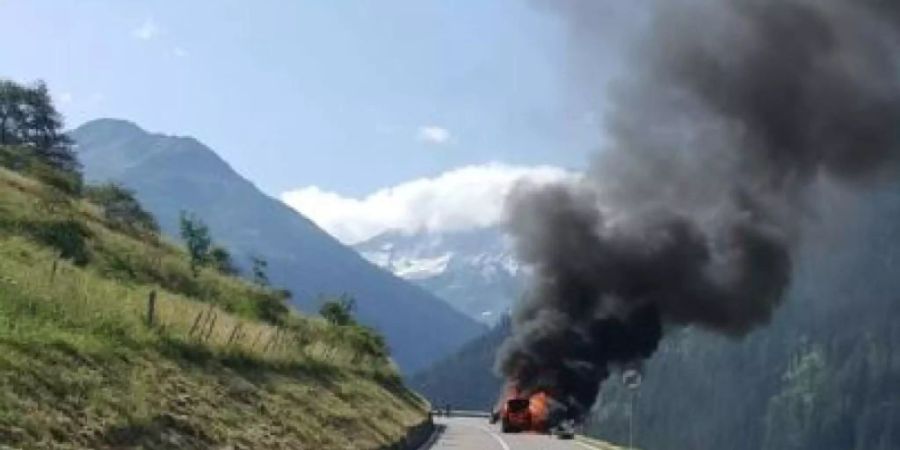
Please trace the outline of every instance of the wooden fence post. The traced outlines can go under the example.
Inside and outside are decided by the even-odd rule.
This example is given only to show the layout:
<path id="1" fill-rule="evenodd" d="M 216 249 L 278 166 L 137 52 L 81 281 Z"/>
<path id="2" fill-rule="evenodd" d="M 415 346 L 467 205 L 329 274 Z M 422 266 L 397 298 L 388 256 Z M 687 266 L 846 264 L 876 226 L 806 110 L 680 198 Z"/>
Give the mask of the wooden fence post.
<path id="1" fill-rule="evenodd" d="M 204 310 L 201 310 L 198 314 L 188 334 L 188 337 L 192 337 L 200 324 L 202 320 L 204 317 Z"/>
<path id="2" fill-rule="evenodd" d="M 216 323 L 218 316 L 217 312 L 213 312 L 213 314 L 209 323 L 207 331 L 205 336 L 203 339 L 204 342 L 208 342 L 215 328 Z"/>
<path id="3" fill-rule="evenodd" d="M 253 341 L 250 347 L 251 349 L 255 349 L 256 346 L 258 342 L 262 336 L 264 330 L 260 330 L 257 335 L 255 339 Z"/>
<path id="4" fill-rule="evenodd" d="M 155 316 L 156 312 L 156 302 L 157 294 L 155 290 L 151 290 L 148 298 L 147 313 L 147 323 L 149 327 L 154 327 L 156 320 Z"/>
<path id="5" fill-rule="evenodd" d="M 267 354 L 270 349 L 274 350 L 275 345 L 277 342 L 281 329 L 280 327 L 276 327 L 275 333 L 272 335 L 264 347 L 262 351 Z"/>
<path id="6" fill-rule="evenodd" d="M 50 284 L 54 283 L 55 276 L 58 269 L 58 259 L 54 259 L 52 264 L 50 278 Z"/>
<path id="7" fill-rule="evenodd" d="M 226 345 L 232 345 L 236 340 L 241 332 L 242 325 L 241 323 L 237 323 L 233 329 L 229 337 Z"/>

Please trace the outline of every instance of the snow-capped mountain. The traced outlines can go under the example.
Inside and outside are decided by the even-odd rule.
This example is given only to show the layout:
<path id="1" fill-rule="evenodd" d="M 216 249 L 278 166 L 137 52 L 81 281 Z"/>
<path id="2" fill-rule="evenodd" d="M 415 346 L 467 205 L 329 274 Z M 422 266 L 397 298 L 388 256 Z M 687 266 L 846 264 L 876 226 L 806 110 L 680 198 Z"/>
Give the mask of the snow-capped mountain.
<path id="1" fill-rule="evenodd" d="M 493 324 L 506 312 L 523 291 L 525 272 L 514 257 L 509 239 L 497 228 L 490 228 L 470 231 L 437 233 L 431 232 L 408 233 L 389 231 L 354 246 L 365 258 L 403 278 L 419 284 L 467 315 L 484 323 Z"/>

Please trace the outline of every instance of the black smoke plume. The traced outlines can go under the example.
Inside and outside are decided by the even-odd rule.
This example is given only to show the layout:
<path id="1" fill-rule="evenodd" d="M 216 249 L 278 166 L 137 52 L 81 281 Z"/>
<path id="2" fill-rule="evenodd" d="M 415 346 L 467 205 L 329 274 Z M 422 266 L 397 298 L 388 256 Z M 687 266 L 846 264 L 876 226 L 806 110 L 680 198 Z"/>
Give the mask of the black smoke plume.
<path id="1" fill-rule="evenodd" d="M 816 220 L 816 199 L 828 184 L 853 188 L 895 176 L 900 149 L 900 11 L 894 0 L 668 0 L 654 4 L 646 35 L 629 54 L 626 77 L 614 86 L 605 132 L 611 144 L 600 152 L 588 173 L 576 182 L 552 186 L 520 185 L 508 199 L 508 226 L 521 260 L 534 269 L 533 287 L 514 313 L 513 333 L 498 353 L 497 370 L 524 391 L 546 390 L 564 404 L 568 415 L 579 420 L 592 406 L 601 384 L 615 367 L 636 364 L 653 354 L 667 327 L 690 325 L 739 337 L 768 322 L 784 296 L 792 273 L 792 253 L 803 236 L 804 223 Z M 572 24 L 572 54 L 588 57 L 601 33 L 590 33 L 591 18 L 597 15 L 596 0 L 563 0 L 553 4 Z M 596 62 L 575 60 L 572 79 L 585 83 L 578 66 L 596 68 Z"/>

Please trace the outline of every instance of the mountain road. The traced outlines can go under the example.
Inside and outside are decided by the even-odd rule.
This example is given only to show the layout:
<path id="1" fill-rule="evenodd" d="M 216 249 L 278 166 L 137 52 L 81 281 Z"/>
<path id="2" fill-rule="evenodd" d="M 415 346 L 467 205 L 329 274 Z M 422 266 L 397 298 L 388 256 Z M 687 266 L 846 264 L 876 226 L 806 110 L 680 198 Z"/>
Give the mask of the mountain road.
<path id="1" fill-rule="evenodd" d="M 577 440 L 562 440 L 552 436 L 537 434 L 505 434 L 500 431 L 499 426 L 489 424 L 486 418 L 456 417 L 448 418 L 440 417 L 435 419 L 438 430 L 432 442 L 425 445 L 419 450 L 603 450 L 603 447 L 596 447 Z"/>

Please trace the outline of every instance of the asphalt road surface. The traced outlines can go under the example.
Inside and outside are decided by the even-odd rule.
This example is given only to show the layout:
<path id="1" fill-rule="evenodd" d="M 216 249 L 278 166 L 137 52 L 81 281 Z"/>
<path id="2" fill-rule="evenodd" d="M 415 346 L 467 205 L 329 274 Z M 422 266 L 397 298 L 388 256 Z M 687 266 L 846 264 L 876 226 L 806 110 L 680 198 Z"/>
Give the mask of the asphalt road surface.
<path id="1" fill-rule="evenodd" d="M 534 434 L 505 434 L 501 433 L 498 425 L 490 425 L 485 418 L 442 418 L 435 418 L 435 422 L 440 431 L 436 440 L 430 446 L 426 446 L 421 450 L 587 450 L 594 450 L 594 448 L 582 443 L 572 440 L 561 440 L 551 436 Z"/>

